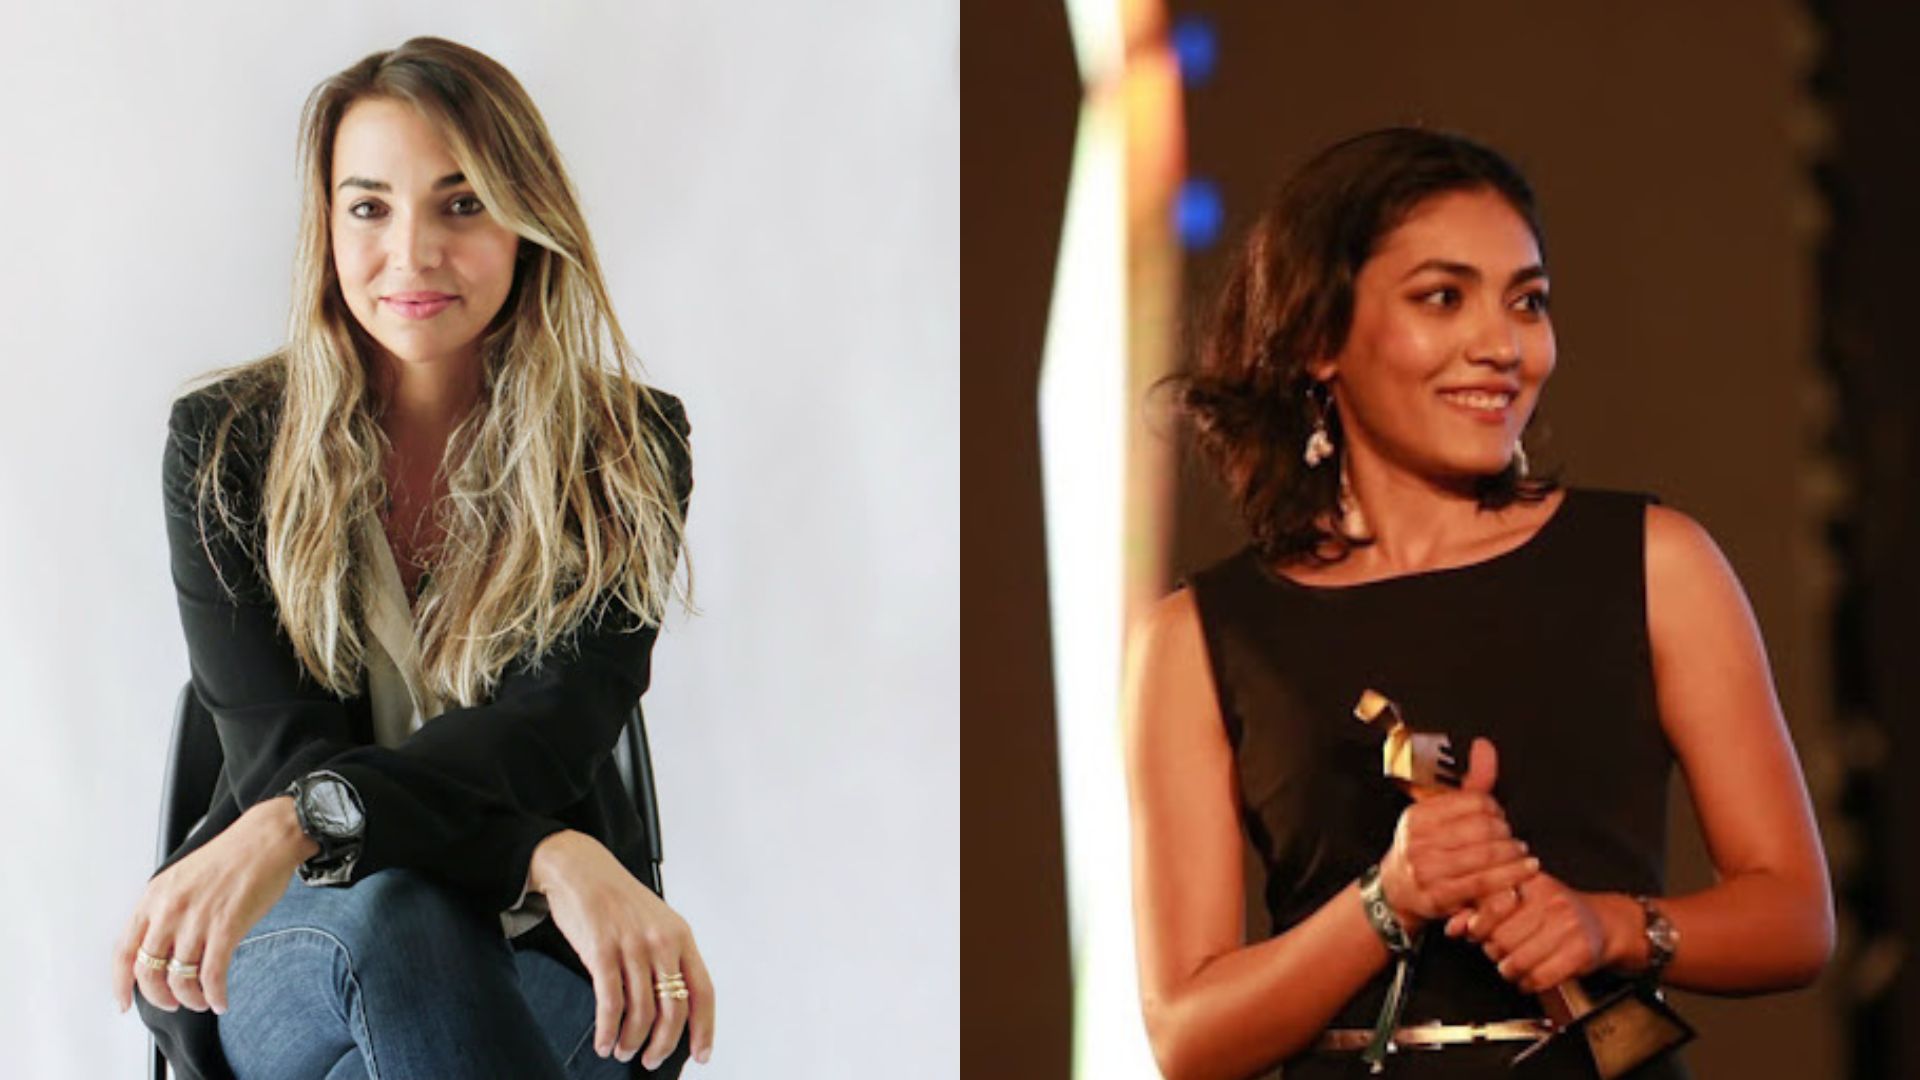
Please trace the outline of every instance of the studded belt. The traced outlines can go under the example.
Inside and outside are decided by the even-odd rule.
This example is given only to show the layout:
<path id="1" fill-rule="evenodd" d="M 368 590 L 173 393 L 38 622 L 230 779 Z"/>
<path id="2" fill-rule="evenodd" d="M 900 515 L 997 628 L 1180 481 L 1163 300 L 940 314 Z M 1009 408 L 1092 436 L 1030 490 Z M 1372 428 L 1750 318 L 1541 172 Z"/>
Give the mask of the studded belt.
<path id="1" fill-rule="evenodd" d="M 1535 1042 L 1550 1036 L 1554 1029 L 1549 1021 L 1542 1019 L 1517 1019 L 1469 1024 L 1446 1024 L 1435 1022 L 1396 1028 L 1392 1042 L 1399 1048 L 1439 1049 L 1451 1046 L 1504 1042 Z M 1333 1053 L 1360 1051 L 1366 1048 L 1373 1033 L 1370 1029 L 1349 1028 L 1326 1030 L 1313 1047 L 1315 1051 Z"/>

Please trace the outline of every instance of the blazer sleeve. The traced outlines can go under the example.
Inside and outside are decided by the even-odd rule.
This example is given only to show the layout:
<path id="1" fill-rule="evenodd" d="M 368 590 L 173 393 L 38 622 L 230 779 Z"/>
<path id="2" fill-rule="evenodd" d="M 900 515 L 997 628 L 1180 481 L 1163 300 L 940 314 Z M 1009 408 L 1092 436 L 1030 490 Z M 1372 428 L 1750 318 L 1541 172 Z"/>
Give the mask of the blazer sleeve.
<path id="1" fill-rule="evenodd" d="M 650 678 L 650 653 L 658 633 L 606 596 L 596 606 L 605 619 L 585 623 L 543 657 L 522 656 L 508 666 L 490 703 L 442 712 L 395 748 L 356 742 L 345 703 L 309 678 L 279 624 L 277 607 L 254 552 L 220 528 L 198 529 L 191 483 L 208 429 L 208 418 L 184 398 L 174 406 L 163 470 L 172 569 L 196 692 L 215 720 L 234 797 L 242 810 L 281 794 L 293 778 L 323 767 L 347 779 L 361 799 L 366 823 L 360 853 L 343 885 L 395 865 L 417 869 L 470 896 L 484 910 L 506 910 L 523 898 L 532 851 L 545 837 L 566 827 L 554 817 L 586 795 Z M 674 477 L 683 516 L 693 480 L 688 455 L 676 451 Z M 663 410 L 684 441 L 690 429 L 679 401 L 660 393 Z M 256 512 L 257 494 L 242 488 L 231 492 L 236 504 Z"/>

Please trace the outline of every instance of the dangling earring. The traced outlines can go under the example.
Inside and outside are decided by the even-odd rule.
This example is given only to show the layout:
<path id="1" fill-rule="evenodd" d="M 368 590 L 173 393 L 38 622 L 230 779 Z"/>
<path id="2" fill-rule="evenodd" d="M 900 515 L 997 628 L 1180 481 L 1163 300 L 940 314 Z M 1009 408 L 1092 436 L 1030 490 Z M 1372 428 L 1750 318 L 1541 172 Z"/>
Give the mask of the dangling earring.
<path id="1" fill-rule="evenodd" d="M 1336 505 L 1340 518 L 1340 532 L 1350 539 L 1364 538 L 1369 535 L 1365 516 L 1352 490 L 1347 462 L 1344 458 L 1340 464 L 1339 488 Z"/>
<path id="2" fill-rule="evenodd" d="M 1528 457 L 1523 445 L 1517 440 L 1514 446 L 1512 462 L 1517 474 L 1518 479 L 1525 479 L 1529 476 L 1530 465 Z"/>
<path id="3" fill-rule="evenodd" d="M 1315 409 L 1314 423 L 1305 447 L 1303 459 L 1308 468 L 1316 468 L 1335 454 L 1335 447 L 1330 435 L 1328 421 L 1332 403 L 1331 397 L 1322 383 L 1314 382 L 1308 390 L 1307 395 L 1310 406 Z"/>

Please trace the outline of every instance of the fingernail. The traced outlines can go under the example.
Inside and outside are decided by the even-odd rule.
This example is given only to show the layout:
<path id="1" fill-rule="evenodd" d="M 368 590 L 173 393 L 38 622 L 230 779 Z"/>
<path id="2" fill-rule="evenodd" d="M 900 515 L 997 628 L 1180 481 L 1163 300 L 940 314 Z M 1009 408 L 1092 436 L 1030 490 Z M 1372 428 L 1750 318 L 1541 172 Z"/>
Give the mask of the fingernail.
<path id="1" fill-rule="evenodd" d="M 659 1062 L 656 1060 L 651 1060 L 643 1057 L 641 1062 L 645 1070 L 652 1071 L 658 1067 Z"/>
<path id="2" fill-rule="evenodd" d="M 1531 857 L 1527 859 L 1526 865 L 1530 872 L 1539 870 L 1541 864 L 1539 859 L 1535 857 Z"/>
<path id="3" fill-rule="evenodd" d="M 697 1053 L 696 1060 L 703 1065 L 709 1061 L 711 1054 L 711 1049 L 710 1048 L 703 1048 Z"/>
<path id="4" fill-rule="evenodd" d="M 212 1006 L 214 1012 L 218 1015 L 225 1015 L 227 1010 L 225 1006 L 217 1004 Z"/>

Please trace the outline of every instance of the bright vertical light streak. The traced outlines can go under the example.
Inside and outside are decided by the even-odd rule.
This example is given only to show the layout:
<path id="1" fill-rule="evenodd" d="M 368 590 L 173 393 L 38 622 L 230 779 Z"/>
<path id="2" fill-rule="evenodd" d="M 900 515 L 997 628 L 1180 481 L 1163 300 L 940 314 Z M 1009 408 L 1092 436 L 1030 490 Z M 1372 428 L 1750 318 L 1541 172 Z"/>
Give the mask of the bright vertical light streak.
<path id="1" fill-rule="evenodd" d="M 1117 733 L 1123 638 L 1123 553 L 1128 369 L 1127 365 L 1122 116 L 1115 99 L 1082 107 L 1039 390 L 1040 436 L 1069 922 L 1075 996 L 1075 1076 L 1085 1078 L 1154 1077 L 1154 1067 L 1125 1069 L 1121 1061 L 1138 1061 L 1144 1040 L 1132 960 L 1127 816 Z"/>
<path id="2" fill-rule="evenodd" d="M 1129 429 L 1133 413 L 1134 335 L 1130 329 L 1129 155 L 1131 138 L 1127 74 L 1128 38 L 1143 22 L 1140 0 L 1068 0 L 1068 13 L 1086 92 L 1079 119 L 1039 386 L 1038 403 L 1071 958 L 1075 991 L 1073 1074 L 1083 1080 L 1150 1080 L 1157 1076 L 1141 1017 L 1133 939 L 1128 818 L 1118 723 L 1128 594 Z"/>

